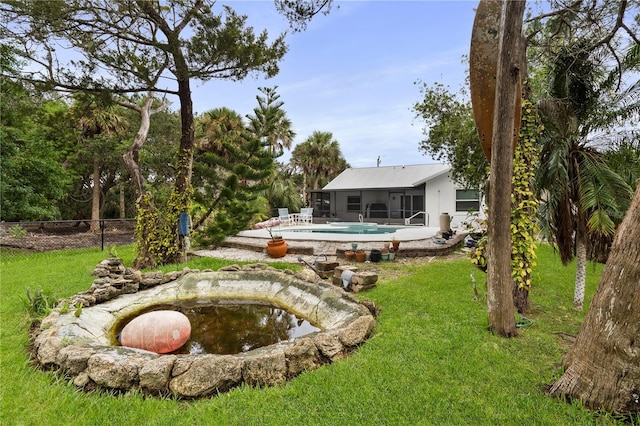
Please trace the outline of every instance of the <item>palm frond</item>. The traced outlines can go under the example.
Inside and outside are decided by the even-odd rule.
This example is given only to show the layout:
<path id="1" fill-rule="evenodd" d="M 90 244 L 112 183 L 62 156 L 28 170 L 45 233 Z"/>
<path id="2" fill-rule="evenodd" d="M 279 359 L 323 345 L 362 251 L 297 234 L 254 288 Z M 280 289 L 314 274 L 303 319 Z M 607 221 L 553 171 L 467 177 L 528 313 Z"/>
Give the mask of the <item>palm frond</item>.
<path id="1" fill-rule="evenodd" d="M 625 211 L 632 196 L 631 188 L 617 173 L 607 166 L 601 154 L 593 150 L 586 150 L 581 152 L 581 165 L 578 178 L 578 189 L 580 204 L 580 209 L 585 215 L 587 219 L 587 227 L 590 233 L 611 236 L 615 233 L 616 222 L 610 213 Z"/>

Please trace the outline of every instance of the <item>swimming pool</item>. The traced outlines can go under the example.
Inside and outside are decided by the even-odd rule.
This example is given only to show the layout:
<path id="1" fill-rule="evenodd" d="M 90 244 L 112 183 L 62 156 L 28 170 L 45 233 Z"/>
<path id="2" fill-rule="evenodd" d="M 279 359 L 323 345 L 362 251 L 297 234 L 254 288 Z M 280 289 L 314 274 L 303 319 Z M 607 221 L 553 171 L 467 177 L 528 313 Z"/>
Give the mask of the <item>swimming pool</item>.
<path id="1" fill-rule="evenodd" d="M 370 234 L 368 235 L 389 234 L 395 233 L 400 227 L 388 226 L 380 226 L 376 223 L 350 222 L 328 222 L 329 227 L 313 227 L 295 228 L 287 229 L 287 231 L 296 232 L 325 233 L 333 233 L 355 235 Z"/>
<path id="2" fill-rule="evenodd" d="M 273 234 L 280 235 L 287 240 L 306 241 L 349 242 L 387 242 L 393 240 L 405 241 L 422 240 L 433 237 L 439 231 L 439 227 L 388 225 L 383 225 L 364 223 L 362 227 L 368 227 L 370 231 L 374 228 L 378 228 L 376 232 L 363 232 L 353 231 L 355 228 L 348 232 L 341 228 L 361 224 L 361 222 L 334 222 L 330 224 L 316 224 L 300 226 L 277 226 L 272 228 Z M 252 229 L 239 232 L 237 237 L 270 238 L 269 234 L 267 229 Z"/>

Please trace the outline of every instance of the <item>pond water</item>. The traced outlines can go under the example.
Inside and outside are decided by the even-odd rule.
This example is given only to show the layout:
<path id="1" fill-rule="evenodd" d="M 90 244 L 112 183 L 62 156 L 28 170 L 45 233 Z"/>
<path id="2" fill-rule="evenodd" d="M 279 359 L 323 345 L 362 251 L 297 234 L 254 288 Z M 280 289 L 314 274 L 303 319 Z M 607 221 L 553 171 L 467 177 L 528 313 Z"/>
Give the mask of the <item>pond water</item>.
<path id="1" fill-rule="evenodd" d="M 309 334 L 321 330 L 308 321 L 273 304 L 256 300 L 244 301 L 219 299 L 215 300 L 181 301 L 176 303 L 156 305 L 123 318 L 114 326 L 113 333 L 114 344 L 118 344 L 117 337 L 125 326 L 136 317 L 145 313 L 158 310 L 171 310 L 180 312 L 187 316 L 191 325 L 191 336 L 183 346 L 173 353 L 178 354 L 237 354 Z"/>

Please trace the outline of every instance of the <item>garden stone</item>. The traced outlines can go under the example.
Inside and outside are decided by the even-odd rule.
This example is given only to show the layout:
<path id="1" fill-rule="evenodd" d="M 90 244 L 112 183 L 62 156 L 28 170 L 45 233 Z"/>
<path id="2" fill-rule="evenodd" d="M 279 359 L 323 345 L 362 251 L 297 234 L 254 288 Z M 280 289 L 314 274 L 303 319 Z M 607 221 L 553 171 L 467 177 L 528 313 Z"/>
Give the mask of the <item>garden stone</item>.
<path id="1" fill-rule="evenodd" d="M 168 391 L 172 370 L 177 358 L 175 355 L 164 355 L 150 360 L 143 365 L 139 372 L 139 376 L 140 386 L 145 390 L 155 393 Z"/>
<path id="2" fill-rule="evenodd" d="M 319 357 L 318 349 L 314 344 L 312 340 L 308 338 L 303 338 L 298 340 L 297 340 L 293 346 L 285 350 L 285 357 L 287 361 L 288 369 L 288 374 L 290 377 L 294 377 L 306 370 L 313 370 L 317 368 L 322 364 Z"/>
<path id="3" fill-rule="evenodd" d="M 217 393 L 224 392 L 240 384 L 242 377 L 242 362 L 236 357 L 229 355 L 203 355 L 196 357 L 190 357 L 177 360 L 174 369 L 174 375 L 169 384 L 170 390 L 174 393 L 188 397 L 202 397 Z M 176 375 L 176 370 L 180 372 Z"/>
<path id="4" fill-rule="evenodd" d="M 255 386 L 267 386 L 274 385 L 285 382 L 287 377 L 287 368 L 285 355 L 283 350 L 276 351 L 272 349 L 262 350 L 258 349 L 251 354 L 251 356 L 244 359 L 242 374 L 244 380 L 247 384 Z"/>
<path id="5" fill-rule="evenodd" d="M 57 337 L 49 338 L 43 340 L 40 345 L 40 341 L 35 341 L 38 348 L 37 354 L 37 358 L 40 363 L 45 366 L 48 366 L 56 363 L 58 353 L 63 347 L 61 339 Z"/>
<path id="6" fill-rule="evenodd" d="M 370 316 L 362 316 L 352 322 L 339 332 L 339 340 L 347 347 L 356 345 L 364 341 L 371 333 L 375 327 L 376 324 L 374 319 Z"/>
<path id="7" fill-rule="evenodd" d="M 332 360 L 336 360 L 342 358 L 342 354 L 344 347 L 338 338 L 328 333 L 320 333 L 313 338 L 314 343 L 320 352 L 325 356 Z"/>
<path id="8" fill-rule="evenodd" d="M 95 353 L 95 349 L 88 347 L 82 347 L 71 345 L 72 346 L 67 346 L 60 349 L 56 362 L 68 375 L 76 376 L 88 368 L 88 361 Z"/>
<path id="9" fill-rule="evenodd" d="M 109 388 L 128 390 L 136 383 L 140 366 L 140 363 L 130 357 L 121 357 L 103 353 L 98 353 L 91 357 L 88 362 L 87 370 L 88 376 L 97 384 Z"/>

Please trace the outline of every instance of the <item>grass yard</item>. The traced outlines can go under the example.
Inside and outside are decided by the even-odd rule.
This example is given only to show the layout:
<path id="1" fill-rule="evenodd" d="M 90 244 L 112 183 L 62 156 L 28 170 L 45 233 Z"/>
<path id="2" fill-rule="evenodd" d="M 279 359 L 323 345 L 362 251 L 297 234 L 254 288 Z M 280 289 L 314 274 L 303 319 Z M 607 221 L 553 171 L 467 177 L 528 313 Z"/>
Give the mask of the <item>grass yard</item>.
<path id="1" fill-rule="evenodd" d="M 485 275 L 474 269 L 466 258 L 457 256 L 418 263 L 389 262 L 378 264 L 381 278 L 374 290 L 358 295 L 375 301 L 383 310 L 373 337 L 349 358 L 304 374 L 280 386 L 264 389 L 241 387 L 217 397 L 192 401 L 146 398 L 139 394 L 112 395 L 84 393 L 54 374 L 35 370 L 28 361 L 27 350 L 29 320 L 25 302 L 28 289 L 39 289 L 58 298 L 66 297 L 87 289 L 93 280 L 90 274 L 96 264 L 106 256 L 106 252 L 86 250 L 18 256 L 2 251 L 1 266 L 1 332 L 0 422 L 4 425 L 390 425 L 573 425 L 616 424 L 616 420 L 605 414 L 586 411 L 578 403 L 567 403 L 546 396 L 543 389 L 560 374 L 557 365 L 566 349 L 566 336 L 577 333 L 586 313 L 572 309 L 574 266 L 564 268 L 548 246 L 541 246 L 531 299 L 533 327 L 522 329 L 520 338 L 504 339 L 488 334 L 485 300 L 474 300 L 469 273 L 474 272 L 481 297 L 486 292 Z M 601 264 L 589 268 L 586 301 L 590 301 L 602 270 Z M 192 268 L 216 268 L 233 262 L 210 259 L 194 259 L 187 265 Z M 118 248 L 120 255 L 129 265 L 133 257 L 132 248 Z M 180 269 L 186 265 L 163 269 Z"/>

